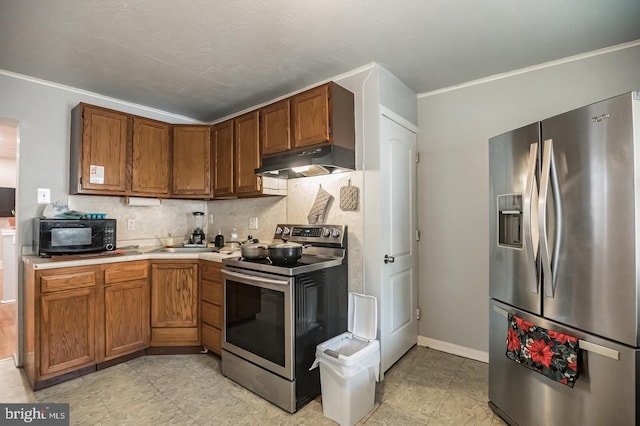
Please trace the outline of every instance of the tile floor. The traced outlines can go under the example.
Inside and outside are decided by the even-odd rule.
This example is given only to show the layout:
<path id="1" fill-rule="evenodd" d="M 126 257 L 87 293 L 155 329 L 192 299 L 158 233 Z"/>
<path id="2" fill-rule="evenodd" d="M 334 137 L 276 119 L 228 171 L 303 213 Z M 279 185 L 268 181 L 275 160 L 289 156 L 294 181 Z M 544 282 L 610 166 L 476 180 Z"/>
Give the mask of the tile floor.
<path id="1" fill-rule="evenodd" d="M 34 393 L 30 390 L 20 369 L 14 368 L 13 359 L 0 361 L 0 402 L 64 402 L 70 404 L 71 424 L 87 425 L 96 424 L 122 425 L 165 424 L 198 425 L 330 425 L 335 423 L 323 416 L 320 396 L 292 416 L 220 375 L 220 359 L 210 355 L 160 355 L 142 357 Z M 388 371 L 383 382 L 376 385 L 376 403 L 373 411 L 360 422 L 367 425 L 503 425 L 502 420 L 491 412 L 487 405 L 487 364 L 463 358 L 422 347 L 415 347 Z"/>

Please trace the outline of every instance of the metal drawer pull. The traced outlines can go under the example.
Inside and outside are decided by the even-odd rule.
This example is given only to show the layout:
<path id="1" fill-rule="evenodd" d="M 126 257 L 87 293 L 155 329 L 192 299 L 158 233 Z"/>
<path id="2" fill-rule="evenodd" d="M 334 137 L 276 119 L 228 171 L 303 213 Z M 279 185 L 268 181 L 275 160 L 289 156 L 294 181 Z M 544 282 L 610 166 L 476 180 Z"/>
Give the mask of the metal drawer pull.
<path id="1" fill-rule="evenodd" d="M 580 339 L 579 340 L 579 348 L 583 350 L 595 353 L 616 360 L 620 360 L 620 355 L 619 351 L 612 349 L 596 344 Z"/>
<path id="2" fill-rule="evenodd" d="M 393 256 L 385 255 L 384 258 L 384 262 L 385 264 L 389 263 L 393 263 L 395 262 L 395 258 Z"/>

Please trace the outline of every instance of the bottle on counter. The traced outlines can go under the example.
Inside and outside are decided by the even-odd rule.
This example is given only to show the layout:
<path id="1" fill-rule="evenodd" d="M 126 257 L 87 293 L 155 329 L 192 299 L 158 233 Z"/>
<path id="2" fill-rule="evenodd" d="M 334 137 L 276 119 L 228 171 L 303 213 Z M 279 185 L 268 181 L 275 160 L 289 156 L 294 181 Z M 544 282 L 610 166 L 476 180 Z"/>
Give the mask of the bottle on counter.
<path id="1" fill-rule="evenodd" d="M 214 241 L 215 245 L 215 247 L 220 248 L 222 248 L 224 245 L 224 237 L 221 233 L 221 230 L 219 229 Z"/>
<path id="2" fill-rule="evenodd" d="M 237 241 L 238 239 L 238 233 L 237 228 L 234 227 L 232 230 L 231 235 L 231 241 Z"/>

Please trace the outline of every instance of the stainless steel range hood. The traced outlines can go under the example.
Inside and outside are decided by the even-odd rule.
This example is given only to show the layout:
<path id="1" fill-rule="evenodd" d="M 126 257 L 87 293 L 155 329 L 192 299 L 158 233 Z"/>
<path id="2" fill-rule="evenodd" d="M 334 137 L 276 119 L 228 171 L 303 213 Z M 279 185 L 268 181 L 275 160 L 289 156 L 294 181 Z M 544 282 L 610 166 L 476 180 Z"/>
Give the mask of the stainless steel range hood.
<path id="1" fill-rule="evenodd" d="M 262 167 L 255 169 L 255 173 L 262 176 L 286 179 L 322 175 L 341 172 L 355 170 L 355 152 L 339 146 L 331 145 L 323 145 L 325 146 L 292 151 L 263 158 L 262 163 Z"/>

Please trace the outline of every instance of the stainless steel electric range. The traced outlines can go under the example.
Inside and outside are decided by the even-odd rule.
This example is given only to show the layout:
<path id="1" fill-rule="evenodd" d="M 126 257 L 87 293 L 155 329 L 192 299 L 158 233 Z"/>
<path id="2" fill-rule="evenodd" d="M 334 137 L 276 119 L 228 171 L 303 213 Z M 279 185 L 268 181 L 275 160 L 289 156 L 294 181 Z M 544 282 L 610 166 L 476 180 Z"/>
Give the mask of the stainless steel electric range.
<path id="1" fill-rule="evenodd" d="M 222 374 L 292 414 L 320 394 L 319 368 L 308 371 L 315 359 L 315 346 L 347 330 L 347 227 L 343 225 L 294 225 L 278 224 L 273 240 L 283 239 L 304 244 L 303 252 L 298 264 L 291 266 L 277 266 L 268 259 L 258 261 L 239 259 L 224 259 L 223 267 L 225 311 L 222 350 Z"/>

